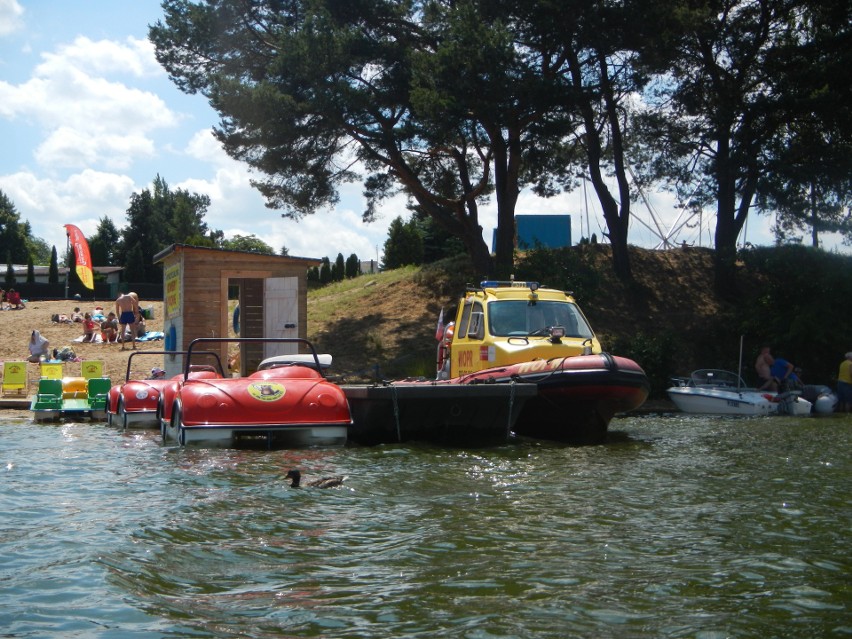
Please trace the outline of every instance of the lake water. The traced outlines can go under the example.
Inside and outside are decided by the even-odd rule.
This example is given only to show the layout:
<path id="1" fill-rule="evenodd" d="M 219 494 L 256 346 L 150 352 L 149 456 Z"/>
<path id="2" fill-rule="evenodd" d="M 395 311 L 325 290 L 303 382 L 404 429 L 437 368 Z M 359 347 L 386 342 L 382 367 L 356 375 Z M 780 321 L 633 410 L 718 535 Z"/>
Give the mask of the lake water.
<path id="1" fill-rule="evenodd" d="M 548 637 L 689 638 L 760 637 L 842 637 L 851 635 L 852 461 L 849 441 L 852 417 L 732 419 L 671 416 L 614 419 L 610 443 L 587 447 L 523 441 L 477 451 L 414 445 L 278 451 L 204 450 L 162 446 L 154 431 L 123 432 L 100 424 L 37 425 L 23 420 L 0 421 L 0 637 L 454 637 L 474 639 Z M 307 476 L 347 474 L 343 489 L 288 489 L 282 475 L 295 466 Z"/>

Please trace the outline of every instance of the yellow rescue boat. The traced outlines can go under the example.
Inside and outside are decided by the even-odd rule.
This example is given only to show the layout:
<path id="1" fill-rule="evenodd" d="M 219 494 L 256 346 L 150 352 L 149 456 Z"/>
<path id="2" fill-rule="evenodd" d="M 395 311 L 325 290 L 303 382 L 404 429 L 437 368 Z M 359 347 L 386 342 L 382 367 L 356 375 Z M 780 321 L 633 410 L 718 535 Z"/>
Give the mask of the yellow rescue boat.
<path id="1" fill-rule="evenodd" d="M 459 384 L 502 383 L 510 382 L 533 383 L 538 386 L 538 394 L 526 402 L 513 428 L 516 434 L 550 439 L 594 442 L 604 438 L 610 421 L 615 414 L 638 408 L 646 400 L 650 387 L 647 377 L 637 362 L 603 352 L 599 341 L 571 293 L 542 287 L 536 282 L 504 281 L 483 281 L 480 286 L 467 289 L 450 323 L 446 327 L 438 326 L 437 379 Z"/>

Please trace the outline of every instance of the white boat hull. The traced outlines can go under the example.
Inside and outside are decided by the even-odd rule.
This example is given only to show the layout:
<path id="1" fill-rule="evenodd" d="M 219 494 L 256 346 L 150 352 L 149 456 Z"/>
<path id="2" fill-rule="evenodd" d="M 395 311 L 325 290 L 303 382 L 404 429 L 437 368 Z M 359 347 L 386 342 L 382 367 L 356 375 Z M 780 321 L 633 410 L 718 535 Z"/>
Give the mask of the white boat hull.
<path id="1" fill-rule="evenodd" d="M 810 414 L 812 406 L 810 402 L 799 397 L 793 396 L 786 397 L 754 390 L 733 390 L 687 387 L 674 387 L 668 389 L 667 393 L 677 408 L 685 413 L 751 416 L 761 416 L 783 414 L 802 416 Z"/>
<path id="2" fill-rule="evenodd" d="M 338 446 L 346 444 L 349 425 L 311 424 L 223 425 L 189 426 L 177 425 L 170 423 L 161 423 L 161 434 L 164 442 L 172 441 L 181 445 L 198 444 L 209 446 L 233 447 L 241 441 L 245 442 L 254 439 L 263 439 L 269 442 L 275 441 L 279 445 L 285 444 L 290 447 Z"/>
<path id="3" fill-rule="evenodd" d="M 121 411 L 114 419 L 125 428 L 151 428 L 155 429 L 159 427 L 159 420 L 156 411 Z"/>

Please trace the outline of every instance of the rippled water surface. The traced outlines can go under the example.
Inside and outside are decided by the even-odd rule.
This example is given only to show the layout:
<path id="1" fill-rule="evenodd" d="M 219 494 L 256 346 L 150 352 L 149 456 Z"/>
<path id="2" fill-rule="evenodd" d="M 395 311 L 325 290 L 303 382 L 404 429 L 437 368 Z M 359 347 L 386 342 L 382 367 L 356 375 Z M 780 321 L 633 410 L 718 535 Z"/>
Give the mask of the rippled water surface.
<path id="1" fill-rule="evenodd" d="M 610 443 L 589 448 L 520 440 L 497 448 L 466 450 L 410 445 L 291 451 L 202 450 L 162 446 L 153 432 L 123 432 L 98 424 L 35 425 L 26 421 L 0 421 L 0 637 L 464 637 L 475 639 L 502 637 L 839 637 L 852 635 L 850 431 L 852 418 L 738 420 L 664 416 L 614 420 Z M 306 475 L 348 474 L 343 489 L 288 489 L 282 475 L 295 466 Z"/>

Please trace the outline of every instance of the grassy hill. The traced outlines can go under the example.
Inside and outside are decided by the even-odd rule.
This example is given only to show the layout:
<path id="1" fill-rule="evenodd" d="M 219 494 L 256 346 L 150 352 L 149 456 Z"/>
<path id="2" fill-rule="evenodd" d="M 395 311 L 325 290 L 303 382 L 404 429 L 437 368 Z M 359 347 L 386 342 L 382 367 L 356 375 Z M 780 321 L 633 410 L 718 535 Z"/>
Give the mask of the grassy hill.
<path id="1" fill-rule="evenodd" d="M 745 380 L 754 382 L 752 364 L 762 343 L 772 344 L 774 352 L 802 367 L 806 382 L 832 384 L 843 353 L 852 350 L 852 258 L 801 247 L 753 249 L 740 254 L 737 290 L 720 297 L 713 293 L 712 250 L 691 247 L 662 251 L 631 248 L 634 283 L 627 286 L 612 275 L 609 248 L 599 244 L 552 251 L 536 249 L 517 258 L 515 278 L 541 281 L 543 285 L 572 291 L 607 351 L 636 359 L 651 377 L 654 395 L 660 396 L 672 375 L 682 375 L 702 366 L 736 370 L 742 336 Z M 308 293 L 309 337 L 320 351 L 334 354 L 334 370 L 348 380 L 434 374 L 435 328 L 440 309 L 453 309 L 466 284 L 481 281 L 462 258 L 418 268 L 409 267 L 329 285 Z"/>

